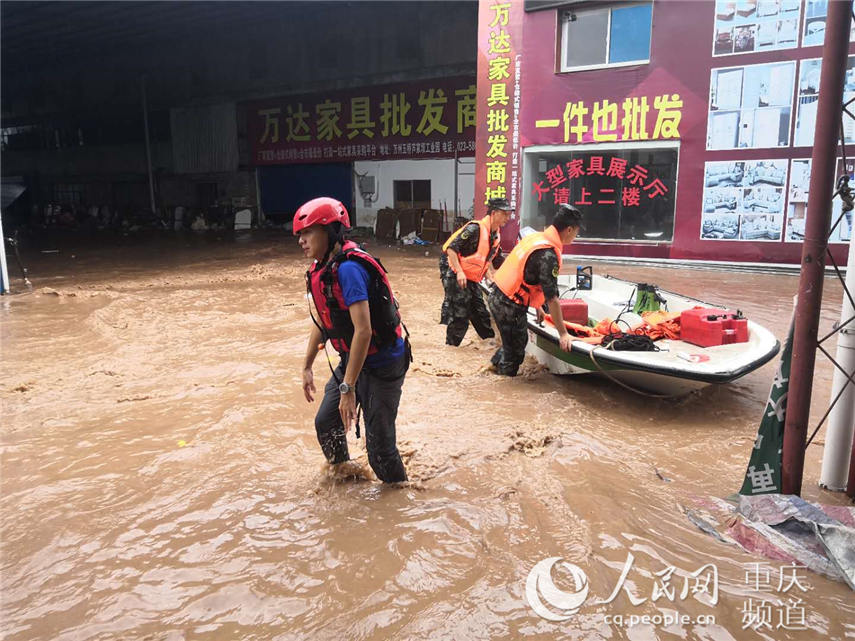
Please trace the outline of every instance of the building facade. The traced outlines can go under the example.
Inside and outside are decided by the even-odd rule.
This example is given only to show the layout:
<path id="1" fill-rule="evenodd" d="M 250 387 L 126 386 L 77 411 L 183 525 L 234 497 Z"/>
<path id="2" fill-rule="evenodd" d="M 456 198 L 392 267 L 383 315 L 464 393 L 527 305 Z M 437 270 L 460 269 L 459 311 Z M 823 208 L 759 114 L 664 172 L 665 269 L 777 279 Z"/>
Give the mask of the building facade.
<path id="1" fill-rule="evenodd" d="M 517 205 L 518 225 L 543 228 L 559 203 L 572 203 L 585 212 L 585 231 L 574 244 L 574 254 L 797 264 L 801 255 L 827 2 L 823 0 L 791 0 L 588 2 L 480 0 L 479 25 L 476 216 L 490 196 L 506 195 Z M 851 215 L 844 215 L 829 239 L 836 261 L 844 262 L 852 228 Z M 850 58 L 845 97 L 855 97 L 855 58 Z M 845 123 L 846 143 L 855 142 L 855 125 Z M 509 229 L 505 239 L 512 242 L 517 230 Z M 835 206 L 835 221 L 841 212 L 839 200 Z"/>

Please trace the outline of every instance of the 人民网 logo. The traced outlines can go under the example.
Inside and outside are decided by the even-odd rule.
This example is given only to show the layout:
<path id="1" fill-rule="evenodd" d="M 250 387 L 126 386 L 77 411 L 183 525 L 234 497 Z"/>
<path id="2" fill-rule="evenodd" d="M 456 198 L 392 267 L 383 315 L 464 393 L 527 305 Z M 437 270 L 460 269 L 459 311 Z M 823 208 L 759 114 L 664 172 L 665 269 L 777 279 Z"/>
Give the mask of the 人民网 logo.
<path id="1" fill-rule="evenodd" d="M 576 613 L 587 598 L 589 587 L 587 576 L 582 569 L 570 563 L 562 561 L 561 557 L 550 557 L 537 563 L 528 574 L 526 581 L 526 597 L 533 610 L 542 618 L 552 621 L 563 621 L 568 619 Z M 575 591 L 567 592 L 556 587 L 552 577 L 552 568 L 560 562 L 560 567 L 569 572 L 575 586 Z"/>

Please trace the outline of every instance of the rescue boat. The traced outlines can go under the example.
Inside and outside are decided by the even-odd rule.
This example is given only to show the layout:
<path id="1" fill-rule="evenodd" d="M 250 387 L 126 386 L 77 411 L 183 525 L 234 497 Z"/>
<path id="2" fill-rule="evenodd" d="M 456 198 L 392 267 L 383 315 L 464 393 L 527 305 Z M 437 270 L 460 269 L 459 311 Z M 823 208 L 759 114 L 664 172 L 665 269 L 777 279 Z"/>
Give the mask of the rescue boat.
<path id="1" fill-rule="evenodd" d="M 526 350 L 553 373 L 562 375 L 595 373 L 604 376 L 619 385 L 635 392 L 666 397 L 682 396 L 710 385 L 730 383 L 757 369 L 772 359 L 780 349 L 780 343 L 769 330 L 748 319 L 740 326 L 743 332 L 747 324 L 747 336 L 740 336 L 740 342 L 703 347 L 681 339 L 661 338 L 655 341 L 656 351 L 626 351 L 605 347 L 580 338 L 573 341 L 568 353 L 559 347 L 558 332 L 548 318 L 538 323 L 536 311 L 529 307 L 528 314 L 529 343 Z M 631 334 L 646 321 L 633 311 L 640 287 L 636 283 L 612 277 L 593 274 L 587 276 L 591 289 L 579 289 L 576 275 L 562 275 L 558 277 L 560 299 L 580 300 L 587 304 L 588 325 L 595 324 L 605 319 L 616 321 L 617 327 Z M 662 308 L 672 315 L 697 308 L 713 311 L 707 318 L 715 318 L 714 311 L 728 312 L 725 308 L 656 287 L 655 291 Z"/>

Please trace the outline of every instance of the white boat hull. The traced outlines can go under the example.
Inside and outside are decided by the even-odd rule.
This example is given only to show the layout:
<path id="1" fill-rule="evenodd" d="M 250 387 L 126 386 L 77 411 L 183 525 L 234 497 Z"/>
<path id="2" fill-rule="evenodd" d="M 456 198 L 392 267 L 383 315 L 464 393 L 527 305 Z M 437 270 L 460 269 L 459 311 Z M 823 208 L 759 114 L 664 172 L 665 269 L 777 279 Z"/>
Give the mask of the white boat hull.
<path id="1" fill-rule="evenodd" d="M 760 367 L 776 355 L 781 346 L 772 332 L 749 320 L 749 342 L 704 348 L 678 340 L 663 339 L 656 342 L 661 351 L 653 352 L 614 351 L 580 341 L 573 341 L 570 353 L 559 349 L 557 331 L 550 325 L 537 323 L 534 310 L 528 309 L 529 340 L 527 351 L 554 374 L 565 375 L 597 373 L 634 391 L 666 396 L 681 396 L 710 385 L 731 382 Z M 594 275 L 592 290 L 577 292 L 568 276 L 559 276 L 559 287 L 562 298 L 580 297 L 587 302 L 591 319 L 597 321 L 607 317 L 613 319 L 620 318 L 631 324 L 642 321 L 639 316 L 625 310 L 631 309 L 635 284 L 627 281 Z M 723 308 L 659 289 L 666 301 L 668 311 L 678 312 L 698 306 Z"/>
<path id="2" fill-rule="evenodd" d="M 633 390 L 667 396 L 683 396 L 710 385 L 709 382 L 691 380 L 647 371 L 610 369 L 608 376 L 619 381 Z M 591 364 L 594 369 L 587 369 L 573 365 L 554 356 L 537 345 L 537 337 L 530 333 L 530 339 L 525 352 L 530 354 L 553 374 L 562 375 L 595 374 L 606 376 L 596 370 L 592 361 Z"/>

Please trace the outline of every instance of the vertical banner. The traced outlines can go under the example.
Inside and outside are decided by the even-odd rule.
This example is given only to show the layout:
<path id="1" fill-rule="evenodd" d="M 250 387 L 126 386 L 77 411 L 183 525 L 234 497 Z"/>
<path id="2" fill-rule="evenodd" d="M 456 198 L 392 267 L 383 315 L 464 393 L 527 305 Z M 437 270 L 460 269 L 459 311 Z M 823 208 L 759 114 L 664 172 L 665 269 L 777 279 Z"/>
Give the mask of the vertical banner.
<path id="1" fill-rule="evenodd" d="M 510 201 L 515 213 L 511 221 L 502 231 L 503 242 L 515 242 L 519 224 L 519 206 L 521 182 L 521 152 L 519 128 L 520 84 L 522 57 L 520 44 L 523 7 L 523 0 L 479 0 L 477 90 L 476 165 L 474 216 L 480 219 L 486 212 L 486 203 L 490 198 L 504 197 Z"/>
<path id="2" fill-rule="evenodd" d="M 749 462 L 743 485 L 738 494 L 751 495 L 782 492 L 782 455 L 788 386 L 792 356 L 792 345 L 794 321 L 793 317 L 772 385 Z"/>

